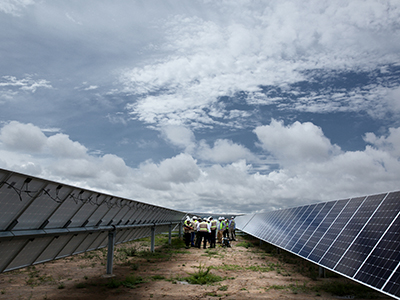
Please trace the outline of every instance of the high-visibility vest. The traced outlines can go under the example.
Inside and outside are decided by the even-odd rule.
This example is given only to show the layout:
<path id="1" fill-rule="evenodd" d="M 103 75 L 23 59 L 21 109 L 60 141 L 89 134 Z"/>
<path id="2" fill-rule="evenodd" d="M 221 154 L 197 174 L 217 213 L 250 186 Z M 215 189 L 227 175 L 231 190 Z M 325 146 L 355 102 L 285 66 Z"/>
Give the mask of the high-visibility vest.
<path id="1" fill-rule="evenodd" d="M 220 230 L 224 230 L 225 228 L 225 221 L 221 221 L 220 224 Z"/>
<path id="2" fill-rule="evenodd" d="M 217 222 L 218 221 L 214 220 L 212 221 L 211 222 L 211 230 L 216 230 L 217 228 Z"/>
<path id="3" fill-rule="evenodd" d="M 185 220 L 184 223 L 184 230 L 185 232 L 189 232 L 192 228 L 192 224 L 190 220 Z"/>
<path id="4" fill-rule="evenodd" d="M 235 227 L 235 222 L 233 219 L 230 223 L 229 227 L 232 229 L 236 228 Z"/>
<path id="5" fill-rule="evenodd" d="M 208 226 L 207 222 L 204 221 L 200 223 L 199 228 L 200 226 L 199 231 L 204 232 L 208 232 Z"/>

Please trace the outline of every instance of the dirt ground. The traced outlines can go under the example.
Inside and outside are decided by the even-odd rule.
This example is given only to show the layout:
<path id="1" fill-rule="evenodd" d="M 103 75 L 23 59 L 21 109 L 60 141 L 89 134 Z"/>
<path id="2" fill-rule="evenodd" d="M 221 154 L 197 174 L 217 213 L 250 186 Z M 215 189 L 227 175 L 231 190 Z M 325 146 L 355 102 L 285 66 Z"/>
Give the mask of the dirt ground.
<path id="1" fill-rule="evenodd" d="M 172 247 L 167 245 L 168 237 L 157 238 L 157 248 L 154 254 L 149 252 L 149 240 L 145 239 L 118 246 L 115 252 L 113 278 L 105 278 L 106 250 L 100 250 L 6 273 L 0 274 L 0 299 L 117 299 L 341 299 L 392 299 L 369 289 L 360 295 L 354 295 L 351 290 L 354 285 L 347 280 L 339 277 L 317 278 L 318 269 L 305 261 L 276 251 L 266 246 L 260 247 L 258 241 L 239 236 L 237 241 L 232 241 L 232 247 L 228 248 L 218 246 L 214 249 L 201 249 L 195 248 L 185 249 L 177 238 L 173 239 Z M 208 270 L 210 274 L 221 276 L 222 281 L 207 285 L 190 284 L 183 279 L 191 274 Z M 338 285 L 338 289 L 349 288 L 348 294 L 332 295 L 328 289 Z"/>

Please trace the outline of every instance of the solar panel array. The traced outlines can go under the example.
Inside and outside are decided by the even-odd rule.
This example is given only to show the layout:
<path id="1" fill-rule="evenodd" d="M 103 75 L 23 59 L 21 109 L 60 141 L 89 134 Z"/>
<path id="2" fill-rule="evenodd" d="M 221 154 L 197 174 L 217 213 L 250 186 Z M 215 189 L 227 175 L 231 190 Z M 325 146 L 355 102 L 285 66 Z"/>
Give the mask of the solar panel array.
<path id="1" fill-rule="evenodd" d="M 340 200 L 268 212 L 260 214 L 245 215 L 236 218 L 237 228 L 264 241 L 286 250 L 321 266 L 400 300 L 400 191 L 388 193 Z"/>
<path id="2" fill-rule="evenodd" d="M 153 227 L 156 234 L 168 231 L 173 224 L 178 224 L 185 217 L 186 213 L 105 194 L 5 170 L 0 169 L 0 273 L 72 255 L 106 247 L 108 243 L 108 232 L 116 230 L 115 244 L 126 242 L 144 237 L 150 236 Z"/>

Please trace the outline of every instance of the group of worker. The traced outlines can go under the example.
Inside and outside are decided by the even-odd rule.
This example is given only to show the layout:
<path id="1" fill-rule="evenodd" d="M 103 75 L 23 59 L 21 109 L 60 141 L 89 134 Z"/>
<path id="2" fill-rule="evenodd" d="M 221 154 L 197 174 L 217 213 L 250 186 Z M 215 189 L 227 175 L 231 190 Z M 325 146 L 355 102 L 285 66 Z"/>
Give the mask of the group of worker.
<path id="1" fill-rule="evenodd" d="M 187 216 L 183 224 L 184 230 L 184 237 L 186 248 L 189 248 L 190 246 L 200 248 L 203 241 L 203 248 L 206 249 L 207 241 L 212 249 L 216 247 L 216 242 L 222 244 L 223 238 L 231 241 L 236 240 L 236 236 L 235 232 L 236 226 L 235 221 L 233 215 L 230 219 L 223 217 L 219 217 L 217 221 L 214 217 L 202 218 L 195 216 L 191 218 Z"/>

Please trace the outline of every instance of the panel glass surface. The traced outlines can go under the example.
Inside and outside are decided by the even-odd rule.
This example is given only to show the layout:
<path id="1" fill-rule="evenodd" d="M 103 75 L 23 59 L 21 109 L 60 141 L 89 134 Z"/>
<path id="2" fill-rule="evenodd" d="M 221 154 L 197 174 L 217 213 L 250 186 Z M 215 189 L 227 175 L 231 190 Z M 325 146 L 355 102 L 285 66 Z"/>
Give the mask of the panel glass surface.
<path id="1" fill-rule="evenodd" d="M 338 260 L 344 253 L 347 248 L 337 248 L 338 244 L 334 247 L 332 247 L 337 240 L 338 237 L 342 236 L 343 231 L 348 224 L 352 219 L 357 211 L 359 209 L 365 198 L 366 197 L 361 197 L 357 198 L 351 199 L 338 216 L 334 223 L 329 229 L 319 243 L 314 252 L 318 251 L 318 252 L 321 257 L 319 263 L 330 268 L 333 268 Z M 354 235 L 353 239 L 356 237 Z"/>
<path id="2" fill-rule="evenodd" d="M 289 248 L 288 245 L 289 244 L 291 239 L 295 237 L 296 234 L 299 230 L 304 222 L 305 221 L 312 210 L 312 206 L 303 206 L 293 221 L 290 226 L 291 227 L 287 234 L 285 235 L 279 244 L 285 249 L 290 249 L 291 245 Z"/>
<path id="3" fill-rule="evenodd" d="M 384 291 L 392 295 L 394 295 L 400 298 L 400 267 L 398 267 L 396 271 L 395 271 L 393 275 L 384 287 L 383 290 Z"/>
<path id="4" fill-rule="evenodd" d="M 384 199 L 385 195 L 376 195 L 370 196 L 372 200 L 380 203 L 376 211 L 371 211 L 371 217 L 368 222 L 359 233 L 354 241 L 348 249 L 343 257 L 334 269 L 351 277 L 355 274 L 377 243 L 378 241 L 393 219 L 396 208 L 393 202 L 387 198 L 381 203 L 382 199 Z M 387 217 L 391 215 L 391 219 Z"/>
<path id="5" fill-rule="evenodd" d="M 42 252 L 44 249 L 52 239 L 52 237 L 43 237 L 41 238 L 37 238 L 28 240 L 28 241 L 23 248 L 13 260 L 7 267 L 5 271 L 13 270 L 22 266 L 28 266 L 32 264 L 35 260 Z"/>
<path id="6" fill-rule="evenodd" d="M 29 240 L 21 239 L 16 239 L 18 240 L 4 241 L 0 242 L 1 255 L 0 256 L 0 272 L 3 272 L 18 253 L 22 250 L 24 246 L 28 241 Z"/>
<path id="7" fill-rule="evenodd" d="M 377 288 L 381 288 L 386 281 L 386 280 L 394 271 L 400 261 L 400 217 L 397 217 L 376 246 L 368 258 L 357 273 L 355 278 Z M 399 204 L 400 202 L 400 198 L 396 197 Z"/>
<path id="8" fill-rule="evenodd" d="M 314 207 L 313 211 L 309 214 L 309 215 L 303 224 L 301 229 L 300 229 L 298 234 L 291 240 L 291 244 L 293 243 L 292 249 L 289 244 L 288 248 L 289 249 L 293 252 L 298 253 L 308 239 L 312 231 L 313 232 L 314 231 L 316 226 L 312 227 L 315 223 L 315 221 L 321 210 L 326 204 L 324 203 L 319 203 L 321 204 L 313 205 Z"/>
<path id="9" fill-rule="evenodd" d="M 332 245 L 321 262 L 328 267 L 334 269 L 340 260 L 342 256 L 346 257 L 347 249 L 348 249 L 367 222 L 380 203 L 381 201 L 381 196 L 377 198 L 375 197 L 367 197 L 362 203 L 351 219 Z M 354 203 L 353 199 L 352 201 L 353 205 Z"/>

